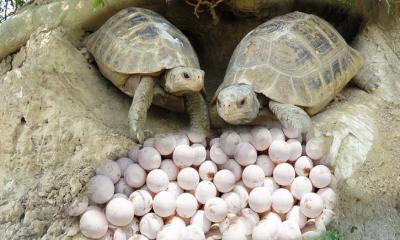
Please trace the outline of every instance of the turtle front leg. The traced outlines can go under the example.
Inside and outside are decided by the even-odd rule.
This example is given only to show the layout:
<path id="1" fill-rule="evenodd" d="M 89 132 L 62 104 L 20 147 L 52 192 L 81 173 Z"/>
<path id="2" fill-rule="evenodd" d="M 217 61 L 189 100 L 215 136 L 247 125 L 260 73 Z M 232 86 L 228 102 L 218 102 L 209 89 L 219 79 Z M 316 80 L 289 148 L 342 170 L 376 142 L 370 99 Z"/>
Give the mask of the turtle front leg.
<path id="1" fill-rule="evenodd" d="M 381 80 L 380 78 L 371 67 L 365 66 L 361 69 L 361 70 L 354 78 L 351 83 L 353 83 L 361 89 L 369 93 L 371 93 L 375 90 L 380 86 Z"/>
<path id="2" fill-rule="evenodd" d="M 185 96 L 186 102 L 187 111 L 188 111 L 190 118 L 190 122 L 191 128 L 207 130 L 211 129 L 210 128 L 210 122 L 209 118 L 207 105 L 201 93 L 194 93 Z"/>
<path id="3" fill-rule="evenodd" d="M 284 128 L 297 129 L 301 131 L 302 133 L 306 133 L 311 130 L 312 125 L 312 121 L 308 114 L 301 108 L 291 104 L 286 104 L 280 103 L 273 101 L 269 101 L 269 107 L 270 109 L 278 119 L 281 123 Z"/>
<path id="4" fill-rule="evenodd" d="M 152 103 L 153 97 L 153 92 L 155 81 L 153 77 L 147 76 L 143 76 L 141 79 L 139 84 L 134 93 L 132 104 L 129 111 L 128 120 L 130 128 L 130 132 L 135 141 L 140 142 L 138 143 L 143 143 L 144 139 L 144 129 L 147 116 L 147 112 Z"/>

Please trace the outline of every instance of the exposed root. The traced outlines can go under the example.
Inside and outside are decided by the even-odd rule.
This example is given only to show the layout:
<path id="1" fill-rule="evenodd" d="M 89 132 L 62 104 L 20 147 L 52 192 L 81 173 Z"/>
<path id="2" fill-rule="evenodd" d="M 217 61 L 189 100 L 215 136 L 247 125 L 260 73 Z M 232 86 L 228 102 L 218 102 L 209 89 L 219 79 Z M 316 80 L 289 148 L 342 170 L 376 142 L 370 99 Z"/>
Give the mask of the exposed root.
<path id="1" fill-rule="evenodd" d="M 207 7 L 209 10 L 213 20 L 214 25 L 218 24 L 219 20 L 219 18 L 215 10 L 216 7 L 224 1 L 225 0 L 194 0 L 197 2 L 195 3 L 194 3 L 188 0 L 185 0 L 186 3 L 194 7 L 194 15 L 198 18 L 200 17 L 199 14 L 200 13 L 204 11 L 200 9 L 202 5 Z"/>

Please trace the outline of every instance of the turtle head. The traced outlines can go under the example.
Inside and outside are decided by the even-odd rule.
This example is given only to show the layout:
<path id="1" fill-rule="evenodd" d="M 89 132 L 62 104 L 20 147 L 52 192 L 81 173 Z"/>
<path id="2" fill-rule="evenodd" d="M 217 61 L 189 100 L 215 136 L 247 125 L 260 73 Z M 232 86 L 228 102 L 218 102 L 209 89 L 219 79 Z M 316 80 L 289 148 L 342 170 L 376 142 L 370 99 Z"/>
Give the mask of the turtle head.
<path id="1" fill-rule="evenodd" d="M 260 104 L 255 93 L 250 85 L 244 84 L 239 84 L 230 86 L 220 91 L 217 98 L 217 107 L 218 115 L 222 118 L 227 122 L 231 124 L 243 124 L 251 122 L 258 115 Z"/>
<path id="2" fill-rule="evenodd" d="M 204 71 L 196 68 L 184 67 L 177 67 L 167 71 L 164 78 L 164 89 L 169 93 L 176 95 L 182 95 L 190 93 L 198 92 L 202 90 L 204 86 Z"/>

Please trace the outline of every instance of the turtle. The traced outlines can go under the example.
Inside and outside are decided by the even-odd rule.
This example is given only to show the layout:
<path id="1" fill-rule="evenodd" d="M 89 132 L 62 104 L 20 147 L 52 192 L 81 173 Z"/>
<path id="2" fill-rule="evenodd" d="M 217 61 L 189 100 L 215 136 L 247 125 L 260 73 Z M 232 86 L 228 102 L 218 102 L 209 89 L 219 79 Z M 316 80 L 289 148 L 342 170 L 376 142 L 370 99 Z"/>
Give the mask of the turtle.
<path id="1" fill-rule="evenodd" d="M 374 74 L 372 69 L 363 66 L 364 61 L 360 53 L 348 45 L 341 35 L 327 22 L 318 16 L 301 12 L 292 12 L 274 18 L 260 25 L 248 33 L 241 41 L 235 49 L 228 65 L 223 82 L 218 88 L 213 99 L 214 107 L 210 110 L 210 114 L 217 114 L 226 122 L 232 124 L 250 124 L 257 119 L 257 115 L 269 113 L 279 120 L 284 128 L 295 129 L 307 134 L 312 125 L 311 116 L 321 111 L 328 105 L 350 80 L 362 89 L 371 92 L 379 86 L 380 79 Z"/>
<path id="2" fill-rule="evenodd" d="M 120 11 L 107 20 L 98 30 L 90 35 L 86 40 L 87 49 L 93 56 L 101 73 L 123 92 L 133 98 L 132 104 L 129 111 L 128 120 L 132 137 L 141 144 L 144 139 L 144 127 L 148 109 L 152 103 L 177 111 L 182 110 L 182 101 L 184 101 L 184 107 L 189 114 L 192 128 L 199 129 L 207 129 L 209 126 L 207 106 L 202 94 L 204 86 L 204 71 L 200 69 L 199 62 L 195 51 L 186 36 L 177 28 L 162 16 L 155 12 L 147 9 L 133 7 L 129 7 Z"/>

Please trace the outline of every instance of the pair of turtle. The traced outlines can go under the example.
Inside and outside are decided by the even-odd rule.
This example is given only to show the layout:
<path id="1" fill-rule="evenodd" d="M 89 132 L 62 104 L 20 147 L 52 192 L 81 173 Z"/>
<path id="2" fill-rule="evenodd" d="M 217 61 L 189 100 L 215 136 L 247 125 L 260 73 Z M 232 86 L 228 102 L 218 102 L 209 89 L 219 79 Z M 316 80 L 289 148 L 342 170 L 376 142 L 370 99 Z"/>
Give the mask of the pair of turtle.
<path id="1" fill-rule="evenodd" d="M 363 59 L 357 51 L 351 48 L 334 28 L 322 19 L 316 16 L 299 12 L 293 12 L 270 20 L 259 26 L 247 34 L 236 48 L 231 59 L 223 82 L 216 92 L 211 113 L 216 113 L 227 122 L 233 124 L 245 124 L 253 122 L 258 115 L 272 112 L 285 128 L 292 128 L 307 132 L 312 124 L 309 116 L 321 111 L 352 78 L 355 84 L 369 92 L 377 87 L 378 81 L 368 69 L 362 69 Z M 204 72 L 200 70 L 197 56 L 190 43 L 183 33 L 161 16 L 150 10 L 131 7 L 121 11 L 112 17 L 96 32 L 89 37 L 87 44 L 89 50 L 93 55 L 102 73 L 125 93 L 134 97 L 129 113 L 129 122 L 133 137 L 141 143 L 144 137 L 143 132 L 147 111 L 151 103 L 177 111 L 188 110 L 193 128 L 209 128 L 208 112 L 206 104 L 200 92 L 204 83 Z"/>

